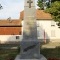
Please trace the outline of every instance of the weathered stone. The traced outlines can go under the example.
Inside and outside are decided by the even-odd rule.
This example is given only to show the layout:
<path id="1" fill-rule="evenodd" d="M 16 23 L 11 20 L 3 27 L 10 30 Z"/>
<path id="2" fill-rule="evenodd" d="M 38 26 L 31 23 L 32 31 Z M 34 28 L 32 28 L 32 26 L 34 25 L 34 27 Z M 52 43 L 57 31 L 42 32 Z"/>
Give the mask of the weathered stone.
<path id="1" fill-rule="evenodd" d="M 31 0 L 32 2 L 30 6 L 29 3 L 26 2 L 30 0 L 25 0 L 24 14 L 24 20 L 23 33 L 23 38 L 20 44 L 21 44 L 21 49 L 20 56 L 18 55 L 15 60 L 23 60 L 27 59 L 32 60 L 30 59 L 35 60 L 35 59 L 38 60 L 46 60 L 46 58 L 41 55 L 40 54 L 40 43 L 37 38 L 37 26 L 35 16 L 36 15 L 35 12 L 35 1 L 33 0 Z"/>

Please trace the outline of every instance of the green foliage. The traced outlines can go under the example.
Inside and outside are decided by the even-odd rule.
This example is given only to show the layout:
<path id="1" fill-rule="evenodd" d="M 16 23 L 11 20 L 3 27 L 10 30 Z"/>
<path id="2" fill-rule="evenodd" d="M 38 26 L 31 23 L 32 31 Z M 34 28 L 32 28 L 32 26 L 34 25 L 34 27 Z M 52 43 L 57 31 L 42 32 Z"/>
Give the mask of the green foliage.
<path id="1" fill-rule="evenodd" d="M 60 0 L 51 0 L 52 2 L 59 1 L 60 1 Z"/>
<path id="2" fill-rule="evenodd" d="M 55 1 L 55 2 L 51 4 L 51 7 L 46 9 L 46 12 L 50 13 L 55 21 L 59 22 L 60 24 L 60 1 Z"/>
<path id="3" fill-rule="evenodd" d="M 36 5 L 40 7 L 40 9 L 44 9 L 43 5 L 43 1 L 42 0 L 38 0 L 37 2 L 38 4 Z"/>
<path id="4" fill-rule="evenodd" d="M 46 48 L 42 49 L 42 47 L 40 50 L 41 54 L 42 54 L 47 58 L 60 58 L 60 47 L 55 47 L 57 48 Z M 55 60 L 56 59 L 54 59 L 54 60 Z"/>
<path id="5" fill-rule="evenodd" d="M 20 51 L 20 46 L 18 46 L 18 54 Z"/>
<path id="6" fill-rule="evenodd" d="M 47 8 L 50 8 L 50 2 L 47 2 L 46 5 Z"/>
<path id="7" fill-rule="evenodd" d="M 0 60 L 14 60 L 17 54 L 18 54 L 18 50 L 12 49 L 1 49 L 0 52 Z"/>
<path id="8" fill-rule="evenodd" d="M 49 8 L 50 6 L 50 2 L 47 2 L 42 0 L 38 0 L 37 3 L 38 3 L 37 6 L 40 7 L 41 10 L 44 10 L 44 7 Z"/>

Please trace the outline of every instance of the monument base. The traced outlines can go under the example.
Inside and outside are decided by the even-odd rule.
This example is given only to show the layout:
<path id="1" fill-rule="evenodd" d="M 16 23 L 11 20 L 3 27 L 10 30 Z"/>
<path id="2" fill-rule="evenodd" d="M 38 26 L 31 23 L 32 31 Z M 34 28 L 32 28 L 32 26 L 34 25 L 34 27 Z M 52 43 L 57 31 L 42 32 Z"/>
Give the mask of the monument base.
<path id="1" fill-rule="evenodd" d="M 40 55 L 39 59 L 20 59 L 20 55 L 17 55 L 15 59 L 16 60 L 47 60 L 44 56 L 40 54 Z"/>

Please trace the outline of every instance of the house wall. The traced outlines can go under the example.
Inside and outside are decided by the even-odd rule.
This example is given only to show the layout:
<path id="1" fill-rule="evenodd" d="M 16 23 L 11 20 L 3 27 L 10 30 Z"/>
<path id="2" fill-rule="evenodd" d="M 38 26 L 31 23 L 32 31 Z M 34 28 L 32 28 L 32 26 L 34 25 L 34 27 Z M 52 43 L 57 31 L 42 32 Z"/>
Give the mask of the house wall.
<path id="1" fill-rule="evenodd" d="M 6 43 L 13 42 L 17 42 L 22 40 L 22 27 L 0 27 L 0 43 Z"/>
<path id="2" fill-rule="evenodd" d="M 51 20 L 37 20 L 37 34 L 38 40 L 43 41 L 44 41 L 45 38 L 47 41 L 56 42 L 60 42 L 60 28 L 58 28 L 57 23 L 55 21 Z M 22 20 L 22 26 L 23 26 L 23 22 L 24 23 Z M 23 31 L 23 27 L 22 28 L 22 33 Z"/>
<path id="3" fill-rule="evenodd" d="M 0 35 L 0 44 L 3 43 L 15 42 L 21 41 L 22 39 L 22 35 Z"/>
<path id="4" fill-rule="evenodd" d="M 40 41 L 44 41 L 44 39 L 48 40 L 52 42 L 60 42 L 60 28 L 57 28 L 59 27 L 55 24 L 57 23 L 51 20 L 37 20 L 37 34 L 38 38 Z M 22 28 L 22 34 L 20 35 L 0 35 L 0 43 L 3 43 L 13 41 L 21 41 L 23 37 L 23 26 Z M 16 39 L 16 36 L 19 36 L 19 39 Z M 23 25 L 23 20 L 22 22 L 22 27 Z"/>
<path id="5" fill-rule="evenodd" d="M 52 20 L 38 20 L 37 23 L 37 29 L 38 33 L 37 36 L 38 34 L 38 39 L 48 39 L 53 42 L 60 42 L 60 28 L 58 28 L 57 24 L 55 24 L 57 23 Z"/>

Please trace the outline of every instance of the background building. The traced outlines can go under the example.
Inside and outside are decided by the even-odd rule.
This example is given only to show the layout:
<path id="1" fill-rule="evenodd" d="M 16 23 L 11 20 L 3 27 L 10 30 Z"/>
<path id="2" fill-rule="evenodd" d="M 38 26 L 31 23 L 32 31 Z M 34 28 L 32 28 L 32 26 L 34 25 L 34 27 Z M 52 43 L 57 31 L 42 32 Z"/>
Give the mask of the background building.
<path id="1" fill-rule="evenodd" d="M 57 23 L 54 21 L 49 13 L 46 13 L 42 10 L 36 10 L 36 14 L 37 26 L 37 32 L 38 38 L 41 42 L 45 40 L 48 42 L 50 41 L 53 42 L 60 42 L 60 28 L 58 28 Z M 24 20 L 24 11 L 22 11 L 20 15 L 20 19 Z"/>
<path id="2" fill-rule="evenodd" d="M 21 36 L 20 36 L 22 33 L 22 27 L 21 20 L 19 19 L 15 19 L 11 20 L 13 19 L 9 20 L 5 19 L 6 20 L 0 20 L 0 43 L 4 43 L 17 42 L 21 40 Z"/>
<path id="3" fill-rule="evenodd" d="M 55 42 L 60 42 L 60 28 L 58 28 L 57 23 L 54 21 L 49 13 L 46 13 L 42 10 L 38 10 L 37 8 L 36 13 L 37 27 L 37 32 L 38 40 L 40 40 L 40 42 L 44 42 L 45 41 L 50 42 L 48 41 Z M 4 43 L 17 42 L 21 41 L 23 37 L 23 27 L 24 15 L 24 11 L 20 12 L 20 18 L 18 19 L 4 19 L 0 20 L 0 43 Z"/>

